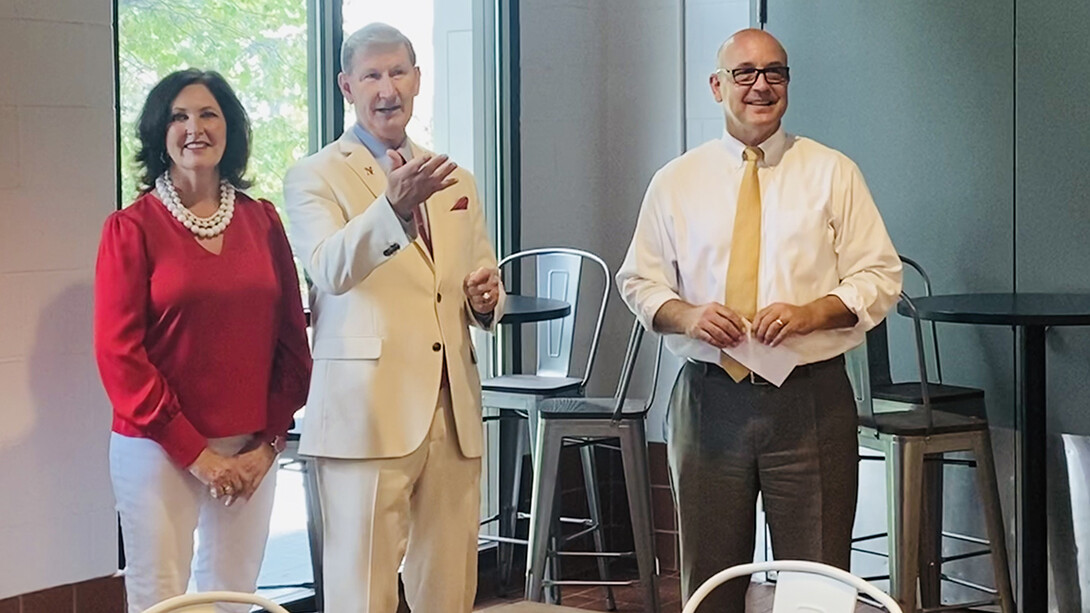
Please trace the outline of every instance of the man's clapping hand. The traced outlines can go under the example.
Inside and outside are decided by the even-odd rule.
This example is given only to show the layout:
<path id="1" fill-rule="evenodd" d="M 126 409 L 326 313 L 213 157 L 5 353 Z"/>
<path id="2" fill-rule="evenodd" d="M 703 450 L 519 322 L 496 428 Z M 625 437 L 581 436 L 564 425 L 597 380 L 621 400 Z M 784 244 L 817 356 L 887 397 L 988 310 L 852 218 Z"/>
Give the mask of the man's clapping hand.
<path id="1" fill-rule="evenodd" d="M 450 176 L 457 167 L 445 154 L 436 156 L 426 155 L 417 156 L 406 163 L 400 153 L 394 150 L 388 150 L 387 154 L 392 163 L 392 169 L 387 178 L 386 197 L 397 214 L 407 221 L 411 217 L 413 209 L 435 194 L 457 183 L 457 179 Z"/>

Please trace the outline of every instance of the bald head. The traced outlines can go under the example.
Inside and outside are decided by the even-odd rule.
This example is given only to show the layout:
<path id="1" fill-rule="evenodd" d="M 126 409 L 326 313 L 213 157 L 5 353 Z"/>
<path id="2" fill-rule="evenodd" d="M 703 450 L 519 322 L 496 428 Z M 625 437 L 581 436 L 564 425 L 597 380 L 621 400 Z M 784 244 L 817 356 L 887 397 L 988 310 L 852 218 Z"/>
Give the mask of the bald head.
<path id="1" fill-rule="evenodd" d="M 766 52 L 770 51 L 779 56 L 779 60 L 784 65 L 788 64 L 787 52 L 779 41 L 769 33 L 759 29 L 751 28 L 738 31 L 723 42 L 717 52 L 717 68 L 731 68 L 741 63 L 751 49 L 758 48 Z"/>
<path id="2" fill-rule="evenodd" d="M 722 44 L 717 54 L 717 70 L 709 76 L 709 82 L 713 95 L 724 111 L 727 131 L 738 140 L 748 145 L 757 146 L 779 129 L 781 120 L 787 108 L 787 91 L 789 76 L 786 51 L 776 38 L 766 32 L 756 29 L 747 29 L 735 33 Z"/>

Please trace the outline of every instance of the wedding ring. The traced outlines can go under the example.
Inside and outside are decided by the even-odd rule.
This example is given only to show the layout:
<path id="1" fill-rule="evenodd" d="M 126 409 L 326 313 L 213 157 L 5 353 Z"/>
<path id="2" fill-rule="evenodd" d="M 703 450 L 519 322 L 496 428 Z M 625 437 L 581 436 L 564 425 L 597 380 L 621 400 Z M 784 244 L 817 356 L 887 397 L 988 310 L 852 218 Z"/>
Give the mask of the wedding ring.
<path id="1" fill-rule="evenodd" d="M 777 318 L 774 322 L 775 323 L 779 324 L 781 327 L 785 325 L 785 324 L 782 319 Z"/>
<path id="2" fill-rule="evenodd" d="M 487 301 L 488 300 L 490 300 L 490 292 L 486 291 L 485 293 L 484 291 L 482 298 Z"/>
<path id="3" fill-rule="evenodd" d="M 223 493 L 229 496 L 233 494 L 233 487 L 230 485 L 225 485 L 223 488 Z"/>

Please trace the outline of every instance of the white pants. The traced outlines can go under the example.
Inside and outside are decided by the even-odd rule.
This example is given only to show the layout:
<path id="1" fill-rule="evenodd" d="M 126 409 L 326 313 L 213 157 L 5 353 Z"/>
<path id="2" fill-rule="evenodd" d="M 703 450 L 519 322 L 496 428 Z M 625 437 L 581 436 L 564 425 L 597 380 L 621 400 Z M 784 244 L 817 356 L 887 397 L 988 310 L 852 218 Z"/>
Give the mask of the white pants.
<path id="1" fill-rule="evenodd" d="M 325 610 L 334 613 L 395 613 L 398 606 L 398 568 L 404 560 L 403 580 L 407 602 L 414 613 L 470 613 L 476 592 L 481 459 L 463 457 L 458 443 L 448 390 L 443 390 L 427 438 L 414 452 L 401 458 L 357 460 L 317 458 L 315 462 L 323 517 L 323 562 Z"/>
<path id="2" fill-rule="evenodd" d="M 266 544 L 275 489 L 276 465 L 271 468 L 252 498 L 240 500 L 229 507 L 210 497 L 207 486 L 172 462 L 160 445 L 149 439 L 128 437 L 112 433 L 110 447 L 111 477 L 121 524 L 126 559 L 125 580 L 129 613 L 139 613 L 163 600 L 186 592 L 192 565 L 198 591 L 224 590 L 254 592 Z M 210 449 L 231 456 L 247 442 L 248 435 L 209 440 Z M 217 605 L 217 612 L 243 613 L 250 610 L 249 605 Z M 193 564 L 194 530 L 198 533 L 197 564 Z"/>

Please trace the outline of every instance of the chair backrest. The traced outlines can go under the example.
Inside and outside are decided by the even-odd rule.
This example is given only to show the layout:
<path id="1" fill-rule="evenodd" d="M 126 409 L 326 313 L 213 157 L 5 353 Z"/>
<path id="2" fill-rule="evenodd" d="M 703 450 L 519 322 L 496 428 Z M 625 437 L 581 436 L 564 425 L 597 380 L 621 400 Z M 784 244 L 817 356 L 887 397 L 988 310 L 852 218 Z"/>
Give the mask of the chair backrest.
<path id="1" fill-rule="evenodd" d="M 633 323 L 629 338 L 625 356 L 622 366 L 622 370 L 614 396 L 613 420 L 617 421 L 621 419 L 625 402 L 637 361 L 644 334 L 644 329 L 637 318 Z M 657 346 L 649 392 L 644 404 L 644 412 L 650 410 L 655 398 L 662 358 L 664 339 L 660 334 Z"/>
<path id="2" fill-rule="evenodd" d="M 943 382 L 943 378 L 936 323 L 933 321 L 928 321 L 926 325 L 930 328 L 930 333 L 932 344 L 932 359 L 935 370 L 936 382 L 941 385 Z M 902 263 L 915 271 L 922 281 L 925 291 L 924 295 L 928 297 L 932 296 L 932 286 L 930 278 L 921 265 L 914 260 L 904 256 L 900 256 Z M 910 292 L 904 292 L 910 295 Z"/>
<path id="3" fill-rule="evenodd" d="M 887 322 L 884 320 L 866 334 L 866 365 L 869 372 L 869 380 L 872 385 L 887 385 L 893 383 L 890 365 L 888 331 Z M 932 342 L 932 363 L 934 364 L 937 383 L 941 384 L 943 380 L 936 327 L 934 321 L 929 321 L 926 325 L 930 326 L 930 334 Z M 922 281 L 926 296 L 932 296 L 932 288 L 930 278 L 921 266 L 913 260 L 901 255 L 900 259 L 905 266 L 914 270 Z M 904 293 L 911 295 L 908 291 Z"/>
<path id="4" fill-rule="evenodd" d="M 213 609 L 212 605 L 219 603 L 229 603 L 248 604 L 261 606 L 269 613 L 289 613 L 285 608 L 266 598 L 254 594 L 238 592 L 215 591 L 213 592 L 195 593 L 176 596 L 159 603 L 144 611 L 144 613 L 212 613 Z"/>
<path id="5" fill-rule="evenodd" d="M 845 354 L 847 371 L 853 387 L 857 409 L 863 423 L 870 424 L 874 423 L 873 397 L 871 391 L 872 386 L 890 385 L 892 381 L 887 324 L 884 320 L 867 333 L 863 344 Z M 902 290 L 899 301 L 906 304 L 911 314 L 916 346 L 916 362 L 924 407 L 928 415 L 928 423 L 931 424 L 931 406 L 929 390 L 926 350 L 923 339 L 922 322 L 918 316 L 914 302 L 906 292 Z M 919 264 L 910 258 L 901 256 L 901 261 L 907 266 L 915 270 L 922 279 L 927 297 L 932 295 L 930 278 Z M 939 385 L 942 381 L 937 334 L 934 322 L 930 322 L 935 367 Z"/>
<path id="6" fill-rule="evenodd" d="M 762 572 L 778 571 L 778 576 L 773 609 L 773 613 L 855 613 L 859 593 L 865 594 L 891 613 L 902 613 L 902 609 L 890 596 L 864 580 L 841 569 L 815 562 L 784 560 L 740 565 L 721 571 L 704 582 L 692 595 L 683 609 L 683 613 L 696 613 L 700 604 L 715 588 L 729 580 L 743 578 L 748 581 L 751 574 Z"/>
<path id="7" fill-rule="evenodd" d="M 584 302 L 580 300 L 580 285 L 585 265 L 592 265 L 602 273 L 603 285 L 586 365 L 582 372 L 582 387 L 587 385 L 594 365 L 612 282 L 612 277 L 609 268 L 601 258 L 589 252 L 571 248 L 556 247 L 526 250 L 506 256 L 499 263 L 501 270 L 508 265 L 519 265 L 525 258 L 535 258 L 536 296 L 561 300 L 571 304 L 571 312 L 567 317 L 537 323 L 537 360 L 535 375 L 557 377 L 572 376 L 571 363 L 577 313 L 583 310 Z"/>

